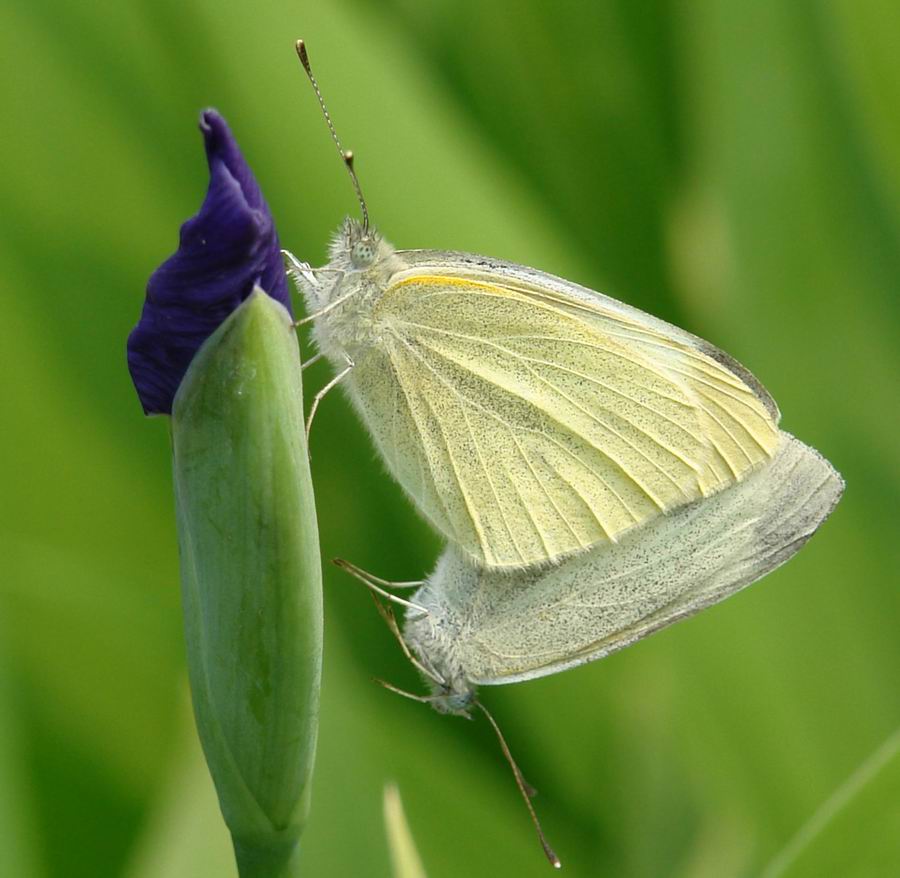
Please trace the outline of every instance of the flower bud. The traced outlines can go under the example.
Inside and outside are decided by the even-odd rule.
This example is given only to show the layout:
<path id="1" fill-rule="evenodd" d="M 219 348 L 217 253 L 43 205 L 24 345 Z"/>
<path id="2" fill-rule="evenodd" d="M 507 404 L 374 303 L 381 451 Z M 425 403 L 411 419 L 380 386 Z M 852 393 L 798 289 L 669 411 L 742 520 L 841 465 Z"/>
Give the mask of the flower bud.
<path id="1" fill-rule="evenodd" d="M 304 434 L 300 360 L 290 318 L 283 307 L 257 288 L 201 348 L 188 370 L 175 398 L 172 420 L 174 475 L 189 674 L 198 730 L 227 825 L 231 831 L 242 876 L 290 875 L 286 868 L 305 822 L 316 739 L 322 632 L 321 574 L 316 519 Z"/>
<path id="2" fill-rule="evenodd" d="M 297 843 L 307 817 L 317 729 L 322 637 L 321 571 L 317 526 L 305 438 L 300 360 L 277 233 L 262 193 L 223 119 L 211 109 L 200 116 L 210 172 L 209 189 L 199 213 L 182 226 L 179 250 L 151 275 L 140 321 L 128 339 L 128 365 L 145 413 L 171 415 L 173 465 L 189 677 L 198 731 L 233 843 L 241 878 L 285 878 L 297 874 Z"/>

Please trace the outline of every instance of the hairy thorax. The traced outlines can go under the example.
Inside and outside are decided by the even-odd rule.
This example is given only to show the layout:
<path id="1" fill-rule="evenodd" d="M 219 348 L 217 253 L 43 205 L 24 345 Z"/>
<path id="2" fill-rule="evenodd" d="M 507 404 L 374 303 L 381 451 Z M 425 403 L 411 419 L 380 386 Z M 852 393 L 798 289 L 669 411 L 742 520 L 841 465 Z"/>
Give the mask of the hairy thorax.
<path id="1" fill-rule="evenodd" d="M 426 615 L 414 607 L 407 612 L 407 622 L 404 628 L 404 640 L 423 666 L 432 691 L 431 704 L 437 712 L 467 715 L 476 698 L 476 687 L 468 678 L 464 662 L 458 651 L 458 644 L 465 642 L 464 623 L 447 600 L 446 595 L 433 589 L 429 581 L 412 596 L 415 604 L 428 610 Z"/>
<path id="2" fill-rule="evenodd" d="M 314 322 L 314 335 L 318 349 L 333 362 L 338 363 L 348 358 L 357 362 L 365 350 L 375 342 L 379 334 L 374 314 L 375 307 L 383 289 L 373 283 L 351 277 L 340 280 L 335 286 L 332 302 L 354 289 L 354 294 Z"/>
<path id="3" fill-rule="evenodd" d="M 348 238 L 346 230 L 337 236 L 332 244 L 329 263 L 322 272 L 324 283 L 317 291 L 316 302 L 317 309 L 325 312 L 314 322 L 314 335 L 319 349 L 334 363 L 345 361 L 347 357 L 354 361 L 360 360 L 366 350 L 378 341 L 383 331 L 377 316 L 378 303 L 394 276 L 405 268 L 404 262 L 386 241 L 372 235 L 372 263 L 361 268 L 354 265 L 351 254 L 354 243 L 352 235 Z M 357 231 L 351 225 L 351 232 Z"/>

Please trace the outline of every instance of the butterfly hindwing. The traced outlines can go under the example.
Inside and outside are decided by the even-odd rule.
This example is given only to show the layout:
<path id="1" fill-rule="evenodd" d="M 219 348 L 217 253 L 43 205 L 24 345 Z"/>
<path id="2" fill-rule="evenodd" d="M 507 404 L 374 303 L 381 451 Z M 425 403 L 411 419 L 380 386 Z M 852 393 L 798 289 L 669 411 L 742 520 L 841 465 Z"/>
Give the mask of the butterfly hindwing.
<path id="1" fill-rule="evenodd" d="M 843 491 L 843 481 L 824 457 L 784 432 L 775 457 L 743 481 L 713 496 L 659 517 L 623 537 L 618 545 L 599 545 L 556 566 L 511 572 L 475 568 L 456 547 L 448 546 L 428 584 L 412 599 L 430 608 L 431 618 L 412 621 L 406 628 L 407 639 L 422 653 L 435 650 L 435 631 L 452 631 L 452 655 L 468 680 L 477 685 L 510 683 L 555 673 L 608 655 L 662 628 L 718 602 L 769 573 L 797 552 L 831 512 Z"/>

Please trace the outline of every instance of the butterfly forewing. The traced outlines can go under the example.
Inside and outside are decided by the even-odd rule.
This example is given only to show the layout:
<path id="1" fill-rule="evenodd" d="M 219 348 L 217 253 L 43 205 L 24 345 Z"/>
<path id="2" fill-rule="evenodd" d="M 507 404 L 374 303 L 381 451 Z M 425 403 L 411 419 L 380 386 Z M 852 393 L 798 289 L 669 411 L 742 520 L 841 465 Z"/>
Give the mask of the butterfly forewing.
<path id="1" fill-rule="evenodd" d="M 740 480 L 771 455 L 777 443 L 776 413 L 741 374 L 694 343 L 694 338 L 632 309 L 607 307 L 605 297 L 584 298 L 498 272 L 449 270 L 438 264 L 418 266 L 396 278 L 380 297 L 374 316 L 382 338 L 354 375 L 354 397 L 396 477 L 434 524 L 471 556 L 490 566 L 519 566 L 542 562 L 584 549 L 600 541 L 614 541 L 635 526 Z"/>

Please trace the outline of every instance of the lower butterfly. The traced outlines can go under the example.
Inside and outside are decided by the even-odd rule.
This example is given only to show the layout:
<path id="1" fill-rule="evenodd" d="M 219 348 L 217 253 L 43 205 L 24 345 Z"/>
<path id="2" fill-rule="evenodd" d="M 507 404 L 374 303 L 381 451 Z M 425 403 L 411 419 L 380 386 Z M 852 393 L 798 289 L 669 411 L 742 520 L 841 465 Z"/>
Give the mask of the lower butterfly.
<path id="1" fill-rule="evenodd" d="M 795 555 L 826 519 L 842 495 L 844 480 L 820 454 L 783 432 L 772 459 L 739 483 L 658 518 L 625 535 L 617 545 L 603 544 L 554 566 L 508 572 L 477 567 L 459 548 L 449 544 L 425 582 L 394 584 L 419 586 L 409 601 L 388 591 L 392 584 L 343 561 L 336 562 L 384 597 L 407 606 L 407 621 L 401 633 L 392 613 L 379 605 L 405 652 L 432 688 L 428 696 L 399 693 L 428 703 L 440 712 L 467 715 L 475 708 L 485 713 L 497 733 L 551 864 L 560 864 L 543 835 L 526 784 L 492 716 L 477 699 L 477 687 L 520 682 L 564 671 L 608 655 L 724 599 L 766 575 Z"/>
<path id="2" fill-rule="evenodd" d="M 843 491 L 844 481 L 825 458 L 784 431 L 772 460 L 737 485 L 659 517 L 623 537 L 617 545 L 601 545 L 552 567 L 509 572 L 475 566 L 456 546 L 448 545 L 432 573 L 411 597 L 402 640 L 433 687 L 431 702 L 445 712 L 465 712 L 474 703 L 477 686 L 514 683 L 552 674 L 599 659 L 724 599 L 768 574 L 797 553 L 833 510 Z M 338 563 L 371 584 L 391 585 L 344 562 Z"/>

